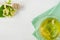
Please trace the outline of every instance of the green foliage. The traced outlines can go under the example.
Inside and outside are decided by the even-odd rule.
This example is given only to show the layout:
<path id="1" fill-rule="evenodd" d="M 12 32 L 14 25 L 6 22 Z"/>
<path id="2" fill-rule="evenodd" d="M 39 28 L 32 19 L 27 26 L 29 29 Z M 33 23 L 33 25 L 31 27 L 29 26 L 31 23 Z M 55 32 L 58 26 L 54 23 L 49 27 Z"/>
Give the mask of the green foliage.
<path id="1" fill-rule="evenodd" d="M 11 6 L 8 5 L 6 5 L 6 8 L 4 8 L 4 5 L 1 6 L 0 8 L 0 17 L 5 17 L 5 16 L 14 16 L 12 15 L 16 11 Z M 8 9 L 4 11 L 7 11 L 8 12 L 8 15 L 6 15 L 6 12 L 3 12 L 4 9 Z M 9 10 L 9 12 L 7 10 Z M 3 15 L 3 13 L 5 14 Z M 5 15 L 5 16 L 4 15 Z"/>

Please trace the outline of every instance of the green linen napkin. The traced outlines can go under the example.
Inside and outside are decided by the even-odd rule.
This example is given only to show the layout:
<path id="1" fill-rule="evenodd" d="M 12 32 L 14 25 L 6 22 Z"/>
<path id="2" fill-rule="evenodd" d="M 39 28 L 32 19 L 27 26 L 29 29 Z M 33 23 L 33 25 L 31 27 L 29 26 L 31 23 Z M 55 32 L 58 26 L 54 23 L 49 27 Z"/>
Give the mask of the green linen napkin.
<path id="1" fill-rule="evenodd" d="M 57 6 L 56 4 L 56 6 L 52 8 L 40 15 L 33 19 L 35 20 L 32 21 L 33 27 L 34 25 L 35 30 L 33 34 L 38 40 L 59 40 L 59 36 L 55 39 L 48 39 L 44 38 L 40 32 L 39 33 L 39 29 L 44 21 L 47 19 L 48 20 L 47 18 L 51 18 L 49 20 L 55 19 L 54 20 L 56 19 L 56 22 L 59 22 L 57 24 L 58 26 L 56 26 L 56 28 L 59 27 L 60 25 L 59 25 L 58 24 L 60 24 L 60 4 L 59 2 Z M 54 25 L 55 27 L 55 23 L 52 27 L 51 25 L 49 26 L 53 28 Z M 55 32 L 54 34 L 56 34 Z M 46 23 L 47 23 L 47 22 L 46 21 Z M 47 29 L 47 28 L 46 27 L 46 29 Z M 58 30 L 58 29 L 57 28 L 57 30 Z M 55 31 L 56 31 L 56 30 L 55 29 Z M 59 29 L 59 31 L 60 31 L 60 30 Z M 54 32 L 54 31 L 53 30 L 53 32 Z M 47 34 L 48 34 L 48 33 L 47 32 Z M 59 34 L 60 34 L 60 33 L 59 32 Z M 50 34 L 50 36 L 51 36 L 51 35 Z"/>

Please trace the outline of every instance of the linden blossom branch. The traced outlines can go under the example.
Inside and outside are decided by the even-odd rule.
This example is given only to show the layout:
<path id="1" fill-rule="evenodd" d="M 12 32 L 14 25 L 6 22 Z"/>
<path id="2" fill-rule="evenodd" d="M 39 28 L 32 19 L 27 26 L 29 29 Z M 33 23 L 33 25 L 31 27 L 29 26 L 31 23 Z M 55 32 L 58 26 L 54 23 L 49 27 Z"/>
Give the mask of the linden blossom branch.
<path id="1" fill-rule="evenodd" d="M 0 17 L 7 17 L 5 16 L 9 17 L 14 15 L 16 11 L 20 8 L 20 5 L 17 3 L 11 3 L 11 0 L 7 0 L 9 1 L 3 3 L 0 8 Z"/>
<path id="2" fill-rule="evenodd" d="M 9 0 L 5 3 L 10 4 L 11 4 L 11 0 Z"/>

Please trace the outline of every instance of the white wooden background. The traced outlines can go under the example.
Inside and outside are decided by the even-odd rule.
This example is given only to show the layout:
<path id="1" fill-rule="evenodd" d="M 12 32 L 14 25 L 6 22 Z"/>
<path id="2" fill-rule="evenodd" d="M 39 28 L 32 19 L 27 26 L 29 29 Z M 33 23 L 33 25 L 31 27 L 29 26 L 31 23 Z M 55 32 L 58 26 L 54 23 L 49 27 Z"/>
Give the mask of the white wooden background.
<path id="1" fill-rule="evenodd" d="M 21 10 L 18 12 L 17 12 L 15 16 L 11 18 L 0 18 L 0 40 L 37 40 L 32 34 L 34 31 L 35 30 L 33 26 L 31 21 L 34 19 L 32 18 L 34 18 L 42 13 L 56 5 L 59 1 L 60 0 L 13 0 L 13 2 L 16 2 L 21 4 L 22 6 Z M 0 0 L 0 2 L 6 1 L 4 0 Z"/>

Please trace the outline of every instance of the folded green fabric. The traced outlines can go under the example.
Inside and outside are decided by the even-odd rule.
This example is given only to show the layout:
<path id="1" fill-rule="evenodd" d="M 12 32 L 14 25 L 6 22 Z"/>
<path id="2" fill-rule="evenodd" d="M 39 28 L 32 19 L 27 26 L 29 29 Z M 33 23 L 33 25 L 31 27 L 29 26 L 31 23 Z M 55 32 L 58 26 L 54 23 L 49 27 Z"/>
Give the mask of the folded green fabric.
<path id="1" fill-rule="evenodd" d="M 34 20 L 32 21 L 32 23 L 35 29 L 35 32 L 33 34 L 38 40 L 59 40 L 60 30 L 59 29 L 60 27 L 59 26 L 60 26 L 59 24 L 60 24 L 60 3 L 54 7 L 43 13 L 43 14 L 40 15 L 38 17 L 34 18 Z M 46 28 L 46 31 L 44 31 L 43 33 L 41 33 L 41 30 L 40 29 L 41 27 L 43 27 L 44 30 L 45 30 L 45 28 Z M 42 34 L 45 32 L 45 35 L 43 36 Z M 47 32 L 47 35 L 46 35 L 46 32 Z M 57 34 L 59 34 L 58 37 Z M 49 33 L 47 31 L 49 31 Z M 43 23 L 43 26 L 42 26 Z M 46 27 L 44 28 L 44 27 Z M 48 34 L 50 34 L 48 35 Z M 54 24 L 53 23 L 54 23 Z M 47 30 L 48 29 L 48 30 Z M 50 30 L 50 31 L 49 30 Z M 45 35 L 46 35 L 46 36 Z M 48 37 L 48 38 L 47 38 Z"/>

